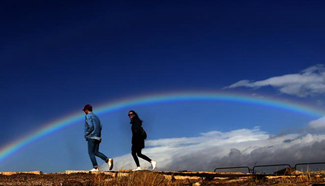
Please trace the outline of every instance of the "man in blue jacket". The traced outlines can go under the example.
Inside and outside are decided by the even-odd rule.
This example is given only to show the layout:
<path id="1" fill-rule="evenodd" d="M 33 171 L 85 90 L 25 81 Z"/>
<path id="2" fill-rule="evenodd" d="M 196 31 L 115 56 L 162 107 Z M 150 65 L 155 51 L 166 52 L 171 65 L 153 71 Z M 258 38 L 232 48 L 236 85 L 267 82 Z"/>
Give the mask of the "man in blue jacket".
<path id="1" fill-rule="evenodd" d="M 108 163 L 109 170 L 112 170 L 113 166 L 113 159 L 109 158 L 106 157 L 103 153 L 99 152 L 99 145 L 102 139 L 101 136 L 102 125 L 99 119 L 96 115 L 92 113 L 92 107 L 90 104 L 86 104 L 88 105 L 85 105 L 83 110 L 86 114 L 85 119 L 85 138 L 87 142 L 88 140 L 88 153 L 94 168 L 89 171 L 98 171 L 98 165 L 95 156 L 99 157 L 107 163 Z"/>

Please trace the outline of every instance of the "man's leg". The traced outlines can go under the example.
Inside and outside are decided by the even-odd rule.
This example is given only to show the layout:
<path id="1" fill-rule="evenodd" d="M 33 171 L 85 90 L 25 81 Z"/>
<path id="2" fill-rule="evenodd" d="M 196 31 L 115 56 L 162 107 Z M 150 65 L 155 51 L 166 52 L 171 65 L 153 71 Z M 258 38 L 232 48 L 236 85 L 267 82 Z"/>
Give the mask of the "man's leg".
<path id="1" fill-rule="evenodd" d="M 99 152 L 99 149 L 100 141 L 96 140 L 93 141 L 95 141 L 94 154 L 94 155 L 99 157 L 106 162 L 108 161 L 108 159 L 103 153 Z"/>
<path id="2" fill-rule="evenodd" d="M 88 141 L 88 153 L 91 160 L 92 164 L 94 168 L 98 168 L 98 166 L 95 156 L 94 151 L 95 153 L 95 145 L 94 140 L 90 139 Z"/>

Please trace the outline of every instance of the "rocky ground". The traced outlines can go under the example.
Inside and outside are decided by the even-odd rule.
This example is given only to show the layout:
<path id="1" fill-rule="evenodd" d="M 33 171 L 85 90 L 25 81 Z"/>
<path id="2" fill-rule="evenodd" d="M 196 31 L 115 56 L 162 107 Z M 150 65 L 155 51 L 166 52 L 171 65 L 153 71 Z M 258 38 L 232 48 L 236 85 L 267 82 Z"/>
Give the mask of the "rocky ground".
<path id="1" fill-rule="evenodd" d="M 295 172 L 283 175 L 257 175 L 238 173 L 228 173 L 198 172 L 189 172 L 147 171 L 134 172 L 126 170 L 125 171 L 113 172 L 105 172 L 91 173 L 87 171 L 68 171 L 64 173 L 44 173 L 40 172 L 20 173 L 0 173 L 0 185 L 29 186 L 47 185 L 50 186 L 60 186 L 64 185 L 71 186 L 85 186 L 96 185 L 105 186 L 114 185 L 118 186 L 155 185 L 168 185 L 181 186 L 185 185 L 192 186 L 206 186 L 223 185 L 221 186 L 232 185 L 237 186 L 241 185 L 248 186 L 259 185 L 294 186 L 298 185 L 301 186 L 325 186 L 325 174 L 321 172 L 315 172 L 299 173 Z"/>

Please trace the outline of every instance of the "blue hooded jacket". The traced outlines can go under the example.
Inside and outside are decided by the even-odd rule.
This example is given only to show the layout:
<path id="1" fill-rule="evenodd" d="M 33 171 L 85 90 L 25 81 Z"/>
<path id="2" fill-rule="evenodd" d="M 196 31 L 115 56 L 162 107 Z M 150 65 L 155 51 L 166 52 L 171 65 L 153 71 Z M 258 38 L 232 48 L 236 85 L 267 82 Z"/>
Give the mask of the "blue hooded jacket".
<path id="1" fill-rule="evenodd" d="M 93 139 L 101 141 L 101 133 L 102 127 L 101 123 L 99 119 L 96 115 L 91 112 L 85 116 L 85 136 L 86 140 L 91 139 Z"/>

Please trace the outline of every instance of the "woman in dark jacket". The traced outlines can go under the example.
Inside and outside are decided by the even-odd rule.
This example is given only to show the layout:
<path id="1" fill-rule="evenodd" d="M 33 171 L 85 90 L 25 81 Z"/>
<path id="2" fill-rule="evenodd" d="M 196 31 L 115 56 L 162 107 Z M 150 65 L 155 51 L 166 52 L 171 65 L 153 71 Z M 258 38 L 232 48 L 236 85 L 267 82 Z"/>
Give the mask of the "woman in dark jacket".
<path id="1" fill-rule="evenodd" d="M 142 121 L 134 110 L 130 110 L 128 114 L 129 118 L 130 118 L 132 127 L 131 126 L 132 132 L 132 145 L 131 152 L 132 150 L 132 155 L 137 166 L 137 168 L 132 171 L 136 171 L 141 170 L 140 164 L 138 158 L 139 157 L 151 163 L 152 167 L 152 169 L 153 171 L 156 167 L 156 162 L 152 160 L 146 156 L 141 153 L 142 149 L 146 146 L 145 145 L 143 134 Z"/>

